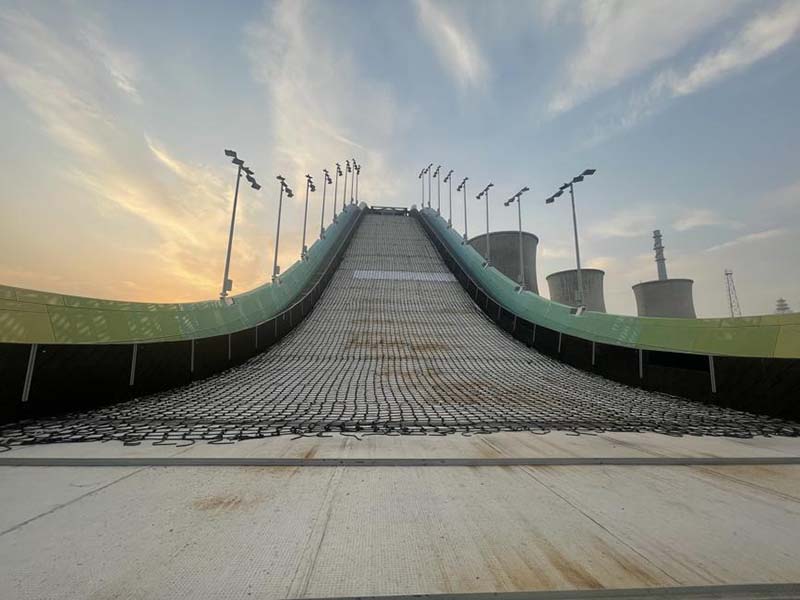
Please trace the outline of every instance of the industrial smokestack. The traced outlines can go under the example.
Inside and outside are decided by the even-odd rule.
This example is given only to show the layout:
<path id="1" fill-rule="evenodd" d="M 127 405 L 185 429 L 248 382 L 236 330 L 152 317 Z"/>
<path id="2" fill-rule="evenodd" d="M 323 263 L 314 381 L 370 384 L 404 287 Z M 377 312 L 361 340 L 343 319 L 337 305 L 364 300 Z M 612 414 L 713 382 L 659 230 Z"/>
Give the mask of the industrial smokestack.
<path id="1" fill-rule="evenodd" d="M 664 253 L 664 247 L 662 244 L 662 236 L 660 230 L 654 230 L 653 233 L 654 242 L 655 260 L 657 265 L 658 279 L 663 281 L 668 279 L 666 268 Z"/>
<path id="2" fill-rule="evenodd" d="M 694 282 L 690 279 L 669 279 L 667 273 L 661 231 L 654 229 L 653 233 L 655 257 L 658 274 L 658 280 L 642 282 L 633 286 L 639 316 L 654 317 L 689 318 L 697 318 L 694 310 L 692 288 Z"/>

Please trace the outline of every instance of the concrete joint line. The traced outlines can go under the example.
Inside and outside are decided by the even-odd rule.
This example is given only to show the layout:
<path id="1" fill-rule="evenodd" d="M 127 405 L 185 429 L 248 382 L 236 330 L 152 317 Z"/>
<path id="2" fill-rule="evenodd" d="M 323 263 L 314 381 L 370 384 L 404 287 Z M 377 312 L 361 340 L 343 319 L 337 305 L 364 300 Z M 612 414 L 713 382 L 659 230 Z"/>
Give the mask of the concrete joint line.
<path id="1" fill-rule="evenodd" d="M 777 457 L 611 457 L 513 458 L 305 458 L 201 457 L 130 457 L 126 458 L 52 457 L 24 457 L 2 456 L 0 460 L 0 467 L 24 466 L 29 467 L 189 467 L 216 466 L 310 467 L 492 467 L 515 466 L 727 466 L 754 465 L 800 465 L 800 456 Z"/>

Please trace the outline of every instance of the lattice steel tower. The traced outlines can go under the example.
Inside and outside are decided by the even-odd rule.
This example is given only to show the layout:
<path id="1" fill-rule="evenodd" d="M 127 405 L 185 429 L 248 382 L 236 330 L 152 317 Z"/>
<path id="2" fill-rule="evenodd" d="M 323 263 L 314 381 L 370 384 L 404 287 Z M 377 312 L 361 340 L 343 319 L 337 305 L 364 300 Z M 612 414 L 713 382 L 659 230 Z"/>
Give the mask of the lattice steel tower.
<path id="1" fill-rule="evenodd" d="M 777 299 L 776 304 L 775 312 L 778 314 L 784 314 L 792 312 L 790 307 L 788 303 L 783 297 Z"/>
<path id="2" fill-rule="evenodd" d="M 742 315 L 733 278 L 733 270 L 726 269 L 724 272 L 726 280 L 726 285 L 731 316 L 732 317 L 741 317 Z"/>

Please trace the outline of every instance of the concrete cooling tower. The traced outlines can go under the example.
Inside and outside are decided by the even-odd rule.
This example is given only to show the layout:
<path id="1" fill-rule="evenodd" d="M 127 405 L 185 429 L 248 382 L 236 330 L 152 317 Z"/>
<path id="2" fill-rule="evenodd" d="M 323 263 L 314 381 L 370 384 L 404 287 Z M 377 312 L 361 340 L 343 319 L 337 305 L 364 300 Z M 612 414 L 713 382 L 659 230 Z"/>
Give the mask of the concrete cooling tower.
<path id="1" fill-rule="evenodd" d="M 656 229 L 653 233 L 655 257 L 659 279 L 640 283 L 633 286 L 637 307 L 638 315 L 651 317 L 697 318 L 693 303 L 693 279 L 669 279 L 667 275 L 661 231 Z"/>
<path id="2" fill-rule="evenodd" d="M 501 231 L 491 233 L 489 243 L 491 254 L 491 264 L 506 276 L 516 282 L 520 282 L 519 249 L 519 231 Z M 525 289 L 539 294 L 536 271 L 536 255 L 538 243 L 538 237 L 528 232 L 522 232 L 523 257 L 525 270 Z M 482 234 L 469 240 L 469 244 L 484 257 L 486 257 L 486 235 Z"/>
<path id="3" fill-rule="evenodd" d="M 577 270 L 565 270 L 548 275 L 547 280 L 551 300 L 563 304 L 571 306 L 578 306 L 578 287 Z M 588 311 L 606 312 L 603 288 L 604 271 L 597 269 L 581 269 L 584 295 L 584 305 Z"/>

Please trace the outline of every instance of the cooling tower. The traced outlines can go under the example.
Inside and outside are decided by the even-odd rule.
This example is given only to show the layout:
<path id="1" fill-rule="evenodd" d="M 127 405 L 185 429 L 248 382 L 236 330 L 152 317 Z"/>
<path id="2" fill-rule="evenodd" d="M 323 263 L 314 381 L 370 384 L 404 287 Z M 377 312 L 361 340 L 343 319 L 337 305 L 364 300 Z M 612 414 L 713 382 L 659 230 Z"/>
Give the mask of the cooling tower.
<path id="1" fill-rule="evenodd" d="M 547 281 L 552 301 L 571 306 L 577 306 L 578 289 L 577 270 L 566 270 L 547 275 Z M 584 300 L 583 304 L 588 311 L 606 312 L 603 288 L 604 271 L 597 269 L 581 269 L 584 294 Z"/>
<path id="2" fill-rule="evenodd" d="M 692 289 L 693 279 L 668 279 L 662 237 L 660 230 L 653 231 L 655 257 L 659 279 L 640 283 L 633 286 L 639 316 L 656 317 L 697 318 L 694 310 Z"/>
<path id="3" fill-rule="evenodd" d="M 491 233 L 489 243 L 491 254 L 491 264 L 505 275 L 514 281 L 519 282 L 520 278 L 519 259 L 519 231 L 502 231 Z M 538 237 L 528 232 L 522 232 L 523 257 L 525 268 L 525 289 L 538 294 L 538 287 L 536 271 L 536 254 L 538 243 Z M 474 237 L 468 243 L 483 256 L 486 257 L 486 234 Z"/>
<path id="4" fill-rule="evenodd" d="M 640 283 L 633 286 L 639 316 L 656 317 L 696 318 L 693 302 L 693 296 L 692 292 L 693 280 L 689 279 L 668 279 L 664 280 L 656 280 Z"/>

